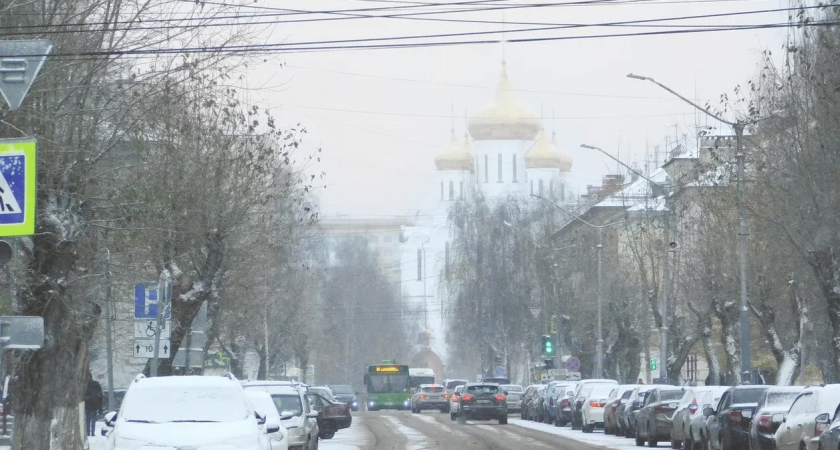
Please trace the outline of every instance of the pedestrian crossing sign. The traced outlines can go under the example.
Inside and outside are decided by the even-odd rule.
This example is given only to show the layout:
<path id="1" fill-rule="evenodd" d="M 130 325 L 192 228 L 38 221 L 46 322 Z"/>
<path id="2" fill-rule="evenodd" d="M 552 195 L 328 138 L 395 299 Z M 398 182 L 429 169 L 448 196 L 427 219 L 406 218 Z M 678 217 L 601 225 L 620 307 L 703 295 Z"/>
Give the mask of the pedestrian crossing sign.
<path id="1" fill-rule="evenodd" d="M 8 237 L 33 235 L 35 230 L 36 188 L 36 142 L 33 138 L 22 140 L 0 140 L 0 237 Z"/>

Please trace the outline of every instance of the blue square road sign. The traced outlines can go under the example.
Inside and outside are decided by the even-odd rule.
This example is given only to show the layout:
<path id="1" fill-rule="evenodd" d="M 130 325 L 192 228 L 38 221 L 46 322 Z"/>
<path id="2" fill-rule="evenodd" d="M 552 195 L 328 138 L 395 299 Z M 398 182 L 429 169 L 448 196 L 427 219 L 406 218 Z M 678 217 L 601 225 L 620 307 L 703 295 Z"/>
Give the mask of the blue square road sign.
<path id="1" fill-rule="evenodd" d="M 152 319 L 157 318 L 159 301 L 158 283 L 154 282 L 141 282 L 135 284 L 135 311 L 134 315 L 135 319 Z M 164 312 L 164 319 L 171 319 L 171 307 L 167 306 Z"/>

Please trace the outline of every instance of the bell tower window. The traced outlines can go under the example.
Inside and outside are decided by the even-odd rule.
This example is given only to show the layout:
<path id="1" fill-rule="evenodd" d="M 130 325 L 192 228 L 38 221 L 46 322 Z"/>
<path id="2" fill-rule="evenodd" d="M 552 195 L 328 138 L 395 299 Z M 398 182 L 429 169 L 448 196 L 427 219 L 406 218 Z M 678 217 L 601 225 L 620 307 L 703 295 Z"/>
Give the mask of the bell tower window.
<path id="1" fill-rule="evenodd" d="M 512 155 L 512 182 L 514 183 L 518 183 L 517 178 L 517 163 L 516 154 Z"/>
<path id="2" fill-rule="evenodd" d="M 502 158 L 502 153 L 498 154 L 498 183 L 502 183 L 503 181 L 503 166 L 502 168 L 503 163 Z"/>
<path id="3" fill-rule="evenodd" d="M 455 182 L 451 181 L 449 183 L 449 201 L 454 200 L 454 183 Z"/>
<path id="4" fill-rule="evenodd" d="M 489 182 L 489 159 L 488 155 L 485 155 L 484 162 L 484 170 L 485 178 L 484 182 L 487 183 Z"/>

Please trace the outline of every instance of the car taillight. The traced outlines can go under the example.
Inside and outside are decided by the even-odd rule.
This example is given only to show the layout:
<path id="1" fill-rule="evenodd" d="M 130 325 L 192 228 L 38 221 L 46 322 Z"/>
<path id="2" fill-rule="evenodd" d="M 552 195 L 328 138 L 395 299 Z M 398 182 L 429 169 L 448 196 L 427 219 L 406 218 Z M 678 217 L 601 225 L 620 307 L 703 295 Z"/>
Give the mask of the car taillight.
<path id="1" fill-rule="evenodd" d="M 561 402 L 561 406 L 564 408 L 568 408 L 570 404 L 569 400 L 564 398 Z"/>
<path id="2" fill-rule="evenodd" d="M 695 403 L 693 403 L 688 406 L 688 409 L 691 415 L 695 414 L 698 409 L 698 405 Z"/>
<path id="3" fill-rule="evenodd" d="M 740 423 L 742 420 L 742 414 L 740 410 L 733 410 L 729 412 L 729 417 L 731 421 Z"/>
<path id="4" fill-rule="evenodd" d="M 444 399 L 448 399 L 449 398 L 449 394 L 447 393 L 446 392 L 443 396 Z"/>
<path id="5" fill-rule="evenodd" d="M 605 407 L 604 406 L 604 404 L 600 402 L 596 401 L 591 401 L 590 403 L 590 407 L 601 408 Z"/>
<path id="6" fill-rule="evenodd" d="M 505 395 L 503 394 L 498 394 L 494 396 L 495 400 L 500 401 L 504 401 L 505 399 Z"/>
<path id="7" fill-rule="evenodd" d="M 773 431 L 773 427 L 772 416 L 768 414 L 762 414 L 757 417 L 758 427 L 771 431 Z"/>
<path id="8" fill-rule="evenodd" d="M 453 395 L 451 398 L 451 400 L 453 403 L 457 403 L 459 401 L 459 397 L 457 395 Z"/>
<path id="9" fill-rule="evenodd" d="M 422 399 L 426 397 L 424 393 L 423 395 L 422 392 L 419 396 L 420 399 Z"/>
<path id="10" fill-rule="evenodd" d="M 814 433 L 814 437 L 818 437 L 828 428 L 828 424 L 826 423 L 819 423 L 819 422 L 815 424 Z"/>
<path id="11" fill-rule="evenodd" d="M 463 394 L 461 398 L 466 402 L 472 401 L 474 397 L 470 394 Z"/>

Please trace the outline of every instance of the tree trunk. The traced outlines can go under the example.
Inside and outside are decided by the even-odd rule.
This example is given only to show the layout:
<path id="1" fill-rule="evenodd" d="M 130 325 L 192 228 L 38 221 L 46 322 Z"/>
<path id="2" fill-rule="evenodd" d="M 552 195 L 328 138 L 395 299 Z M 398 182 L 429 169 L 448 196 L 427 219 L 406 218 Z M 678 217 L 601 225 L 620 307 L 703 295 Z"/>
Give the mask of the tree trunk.
<path id="1" fill-rule="evenodd" d="M 16 450 L 49 450 L 78 449 L 82 447 L 83 439 L 79 425 L 79 404 L 83 401 L 90 357 L 88 343 L 92 336 L 101 311 L 97 304 L 72 299 L 62 282 L 76 262 L 78 254 L 74 246 L 66 242 L 58 243 L 53 233 L 45 233 L 34 237 L 34 251 L 29 264 L 26 283 L 27 289 L 22 293 L 23 315 L 43 315 L 46 336 L 44 347 L 31 353 L 22 353 L 14 372 L 15 388 L 13 406 L 15 420 L 12 446 Z"/>
<path id="2" fill-rule="evenodd" d="M 721 322 L 721 341 L 726 357 L 726 384 L 731 385 L 739 385 L 741 381 L 740 365 L 741 367 L 741 356 L 739 342 L 739 319 L 738 308 L 734 302 L 727 302 L 717 308 L 719 318 Z"/>
<path id="3" fill-rule="evenodd" d="M 834 355 L 833 362 L 835 379 L 840 378 L 840 279 L 838 279 L 838 265 L 832 248 L 827 248 L 817 251 L 811 252 L 809 262 L 813 270 L 827 304 L 828 317 L 832 327 L 832 332 L 831 347 Z"/>

